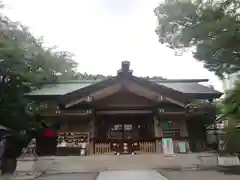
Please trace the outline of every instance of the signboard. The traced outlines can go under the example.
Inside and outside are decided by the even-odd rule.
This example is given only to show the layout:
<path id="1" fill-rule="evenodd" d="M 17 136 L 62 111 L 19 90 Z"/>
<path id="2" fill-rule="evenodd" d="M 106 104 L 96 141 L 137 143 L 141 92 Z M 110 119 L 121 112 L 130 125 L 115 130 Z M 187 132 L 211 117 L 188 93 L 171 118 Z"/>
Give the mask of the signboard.
<path id="1" fill-rule="evenodd" d="M 186 142 L 184 141 L 180 141 L 178 142 L 179 152 L 182 153 L 186 153 L 187 152 L 186 147 Z"/>
<path id="2" fill-rule="evenodd" d="M 163 123 L 163 133 L 164 137 L 168 138 L 180 136 L 180 125 L 178 121 L 165 120 Z"/>
<path id="3" fill-rule="evenodd" d="M 179 129 L 180 127 L 179 122 L 178 121 L 166 120 L 163 122 L 163 128 L 166 129 Z"/>
<path id="4" fill-rule="evenodd" d="M 172 138 L 164 138 L 162 139 L 163 153 L 166 154 L 174 154 L 173 145 L 173 143 Z"/>

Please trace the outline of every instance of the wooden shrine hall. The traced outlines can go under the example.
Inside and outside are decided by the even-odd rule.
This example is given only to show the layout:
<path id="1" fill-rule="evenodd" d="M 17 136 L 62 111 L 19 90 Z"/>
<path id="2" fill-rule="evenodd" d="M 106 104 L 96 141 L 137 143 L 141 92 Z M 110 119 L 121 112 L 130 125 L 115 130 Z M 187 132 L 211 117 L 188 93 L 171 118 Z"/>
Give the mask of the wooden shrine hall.
<path id="1" fill-rule="evenodd" d="M 103 80 L 86 81 L 80 80 L 45 84 L 41 88 L 28 93 L 26 96 L 40 105 L 44 105 L 45 109 L 41 113 L 42 118 L 46 121 L 51 122 L 57 122 L 61 124 L 59 131 L 59 149 L 64 149 L 67 154 L 75 154 L 80 155 L 81 149 L 85 149 L 84 155 L 114 153 L 118 154 L 131 153 L 186 153 L 190 151 L 203 151 L 207 146 L 205 130 L 205 124 L 210 124 L 215 117 L 215 112 L 213 107 L 210 102 L 222 95 L 222 93 L 198 83 L 208 81 L 204 79 L 174 80 L 149 80 L 145 78 L 137 77 L 133 75 L 130 69 L 130 62 L 124 61 L 116 76 Z M 196 100 L 210 105 L 202 107 L 190 104 Z"/>

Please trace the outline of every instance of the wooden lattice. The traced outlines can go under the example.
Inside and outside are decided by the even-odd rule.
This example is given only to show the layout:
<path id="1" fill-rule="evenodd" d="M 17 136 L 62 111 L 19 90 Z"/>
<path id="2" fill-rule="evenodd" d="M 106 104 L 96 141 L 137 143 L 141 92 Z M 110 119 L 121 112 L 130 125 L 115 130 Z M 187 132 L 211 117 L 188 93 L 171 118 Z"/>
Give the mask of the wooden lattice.
<path id="1" fill-rule="evenodd" d="M 111 151 L 111 144 L 109 143 L 95 143 L 95 154 L 101 154 L 110 153 Z"/>
<path id="2" fill-rule="evenodd" d="M 139 144 L 140 150 L 141 152 L 145 152 L 150 153 L 156 152 L 156 147 L 154 142 L 140 142 Z"/>

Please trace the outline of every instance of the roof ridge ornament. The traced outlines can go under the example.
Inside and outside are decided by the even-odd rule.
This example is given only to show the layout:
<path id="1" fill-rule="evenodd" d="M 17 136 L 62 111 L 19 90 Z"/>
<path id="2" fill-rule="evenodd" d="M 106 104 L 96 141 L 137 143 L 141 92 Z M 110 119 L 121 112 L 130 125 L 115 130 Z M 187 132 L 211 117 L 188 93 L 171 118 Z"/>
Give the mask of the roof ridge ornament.
<path id="1" fill-rule="evenodd" d="M 118 71 L 118 75 L 129 75 L 127 76 L 132 75 L 132 73 L 133 71 L 129 69 L 130 65 L 130 62 L 128 61 L 122 61 L 121 69 L 119 70 Z"/>

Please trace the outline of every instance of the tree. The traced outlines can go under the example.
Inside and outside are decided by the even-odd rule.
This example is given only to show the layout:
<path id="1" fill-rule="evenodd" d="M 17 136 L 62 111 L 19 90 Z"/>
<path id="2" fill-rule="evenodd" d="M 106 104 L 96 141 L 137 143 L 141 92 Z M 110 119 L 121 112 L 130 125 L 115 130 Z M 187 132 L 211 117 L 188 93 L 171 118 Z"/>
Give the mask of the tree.
<path id="1" fill-rule="evenodd" d="M 240 4 L 240 0 L 218 0 L 204 1 L 200 0 L 190 1 L 192 0 L 186 1 L 169 0 L 164 3 L 159 5 L 154 11 L 158 19 L 159 25 L 156 31 L 159 37 L 160 43 L 165 43 L 170 47 L 181 51 L 195 48 L 194 56 L 197 60 L 202 61 L 207 69 L 215 73 L 220 77 L 223 78 L 225 74 L 230 74 L 240 70 L 240 21 L 239 16 Z"/>
<path id="2" fill-rule="evenodd" d="M 222 113 L 226 116 L 232 119 L 238 120 L 239 118 L 240 120 L 240 80 L 239 80 L 237 81 L 236 82 L 234 88 L 226 92 L 226 94 L 223 100 L 222 101 L 222 105 L 221 110 L 222 108 Z"/>
<path id="3" fill-rule="evenodd" d="M 224 152 L 231 155 L 234 154 L 236 154 L 240 152 L 240 142 L 239 144 L 240 138 L 240 131 L 237 127 L 236 129 L 236 125 L 235 121 L 231 120 L 228 123 L 227 128 L 226 126 L 224 130 L 225 134 L 225 139 L 224 137 L 225 145 Z"/>
<path id="4" fill-rule="evenodd" d="M 7 17 L 0 15 L 0 88 L 0 114 L 1 124 L 16 130 L 26 129 L 31 124 L 35 124 L 32 118 L 25 113 L 25 108 L 28 101 L 24 98 L 24 94 L 30 90 L 38 87 L 43 83 L 49 81 L 51 82 L 63 79 L 70 79 L 76 76 L 76 71 L 77 63 L 72 58 L 72 54 L 67 52 L 59 52 L 52 48 L 44 48 L 41 40 L 34 37 L 25 26 L 17 22 L 10 21 Z"/>

